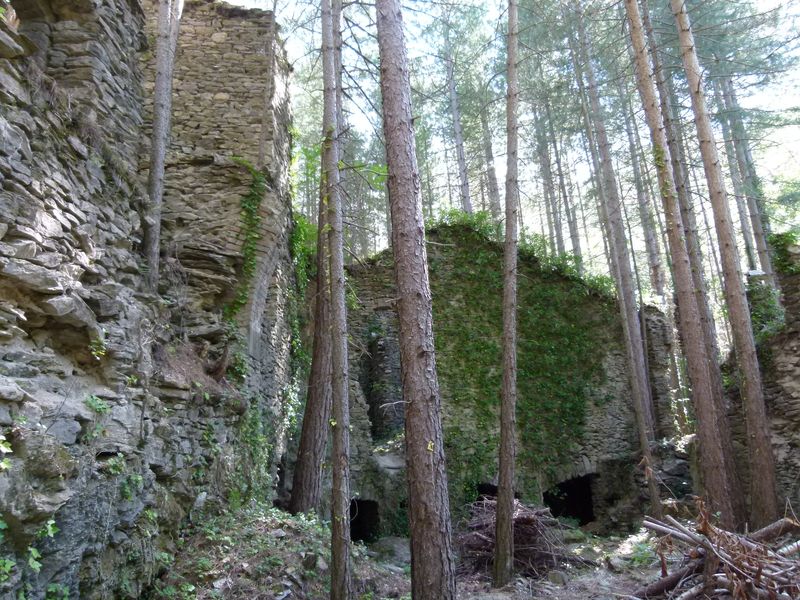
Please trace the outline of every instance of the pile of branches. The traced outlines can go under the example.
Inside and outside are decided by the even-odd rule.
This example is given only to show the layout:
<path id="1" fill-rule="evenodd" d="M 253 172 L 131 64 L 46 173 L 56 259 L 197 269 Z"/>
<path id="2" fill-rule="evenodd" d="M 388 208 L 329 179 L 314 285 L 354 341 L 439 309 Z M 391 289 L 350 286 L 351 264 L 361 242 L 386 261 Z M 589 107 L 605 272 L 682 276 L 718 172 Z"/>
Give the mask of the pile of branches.
<path id="1" fill-rule="evenodd" d="M 663 522 L 647 517 L 644 522 L 645 527 L 663 536 L 656 547 L 662 566 L 662 578 L 633 594 L 634 598 L 642 599 L 663 597 L 685 600 L 708 598 L 743 600 L 788 600 L 800 598 L 800 561 L 794 557 L 800 552 L 800 541 L 787 539 L 788 535 L 800 533 L 800 523 L 794 519 L 784 518 L 748 535 L 737 534 L 720 528 L 711 523 L 706 508 L 701 504 L 696 526 L 692 529 L 669 516 Z M 685 548 L 685 565 L 671 574 L 667 573 L 665 551 L 677 544 Z"/>
<path id="2" fill-rule="evenodd" d="M 551 515 L 549 508 L 531 508 L 515 500 L 513 515 L 514 549 L 514 567 L 516 572 L 528 577 L 542 577 L 552 568 L 568 563 L 576 563 L 587 564 L 584 560 L 577 558 L 564 548 L 560 531 L 566 527 Z M 463 533 L 457 536 L 456 542 L 460 555 L 458 570 L 459 575 L 476 574 L 490 572 L 493 563 L 495 546 L 496 499 L 488 498 L 473 503 L 470 507 L 470 516 Z"/>

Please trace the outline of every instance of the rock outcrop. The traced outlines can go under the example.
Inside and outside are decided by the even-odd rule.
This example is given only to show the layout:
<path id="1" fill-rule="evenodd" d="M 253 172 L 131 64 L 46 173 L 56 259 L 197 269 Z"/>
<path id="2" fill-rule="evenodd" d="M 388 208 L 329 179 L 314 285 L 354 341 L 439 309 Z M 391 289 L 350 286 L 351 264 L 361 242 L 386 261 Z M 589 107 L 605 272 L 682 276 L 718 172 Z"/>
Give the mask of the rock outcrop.
<path id="1" fill-rule="evenodd" d="M 142 292 L 141 215 L 152 85 L 153 6 L 133 0 L 12 0 L 19 22 L 13 27 L 0 18 L 0 431 L 4 461 L 0 474 L 0 596 L 107 598 L 134 598 L 171 559 L 178 525 L 209 504 L 238 501 L 271 490 L 282 441 L 291 380 L 288 307 L 292 281 L 289 247 L 287 72 L 270 13 L 238 9 L 204 0 L 187 0 L 176 68 L 173 136 L 167 162 L 161 282 L 157 295 Z M 241 201 L 259 189 L 254 215 L 257 228 L 243 226 Z M 248 163 L 264 171 L 263 182 L 246 167 Z M 247 259 L 254 275 L 242 277 Z M 253 251 L 242 252 L 249 239 Z"/>

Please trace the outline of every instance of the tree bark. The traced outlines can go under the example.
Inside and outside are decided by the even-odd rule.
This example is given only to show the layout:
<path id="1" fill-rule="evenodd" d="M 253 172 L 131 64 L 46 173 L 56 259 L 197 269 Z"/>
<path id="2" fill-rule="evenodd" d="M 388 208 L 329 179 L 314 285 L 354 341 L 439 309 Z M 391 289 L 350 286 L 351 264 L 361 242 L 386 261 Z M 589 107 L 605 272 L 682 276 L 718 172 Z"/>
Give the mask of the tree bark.
<path id="1" fill-rule="evenodd" d="M 333 441 L 332 454 L 331 551 L 331 600 L 349 600 L 353 596 L 349 550 L 350 544 L 349 434 L 348 357 L 343 248 L 342 204 L 339 183 L 339 141 L 337 84 L 335 49 L 335 31 L 340 25 L 334 19 L 331 0 L 322 0 L 323 105 L 323 160 L 322 177 L 328 216 L 328 250 L 330 266 L 331 326 L 332 416 Z"/>
<path id="2" fill-rule="evenodd" d="M 634 180 L 638 203 L 638 211 L 644 236 L 648 263 L 651 286 L 658 296 L 663 297 L 665 292 L 665 279 L 656 234 L 655 226 L 644 184 L 644 179 L 639 161 L 639 155 L 631 123 L 635 123 L 635 117 L 632 106 L 628 105 L 628 116 L 624 120 L 626 134 L 628 141 Z M 620 97 L 624 99 L 624 91 L 620 83 Z"/>
<path id="3" fill-rule="evenodd" d="M 488 107 L 482 111 L 480 116 L 481 122 L 483 147 L 486 165 L 487 184 L 490 210 L 494 221 L 499 221 L 500 217 L 500 203 L 499 190 L 496 172 L 494 164 L 494 158 L 492 146 L 491 132 L 489 128 L 488 115 Z"/>
<path id="4" fill-rule="evenodd" d="M 170 137 L 171 121 L 173 71 L 183 4 L 183 0 L 159 0 L 158 8 L 156 50 L 156 69 L 153 98 L 152 131 L 147 192 L 147 205 L 144 210 L 143 227 L 143 252 L 148 269 L 145 275 L 144 282 L 147 290 L 156 294 L 159 280 L 161 219 L 163 199 L 166 155 Z"/>
<path id="5" fill-rule="evenodd" d="M 415 155 L 408 66 L 399 0 L 377 0 L 376 4 L 384 125 L 388 171 L 388 188 L 393 225 L 392 230 L 397 295 L 403 398 L 405 405 L 405 443 L 411 541 L 412 597 L 419 600 L 451 600 L 455 598 L 455 574 L 451 543 L 451 528 L 441 415 L 441 407 L 434 348 L 431 298 L 420 194 L 420 184 Z"/>
<path id="6" fill-rule="evenodd" d="M 695 50 L 695 45 L 688 14 L 683 0 L 670 0 L 677 27 L 682 58 L 689 86 L 697 133 L 709 191 L 722 261 L 724 291 L 732 329 L 735 352 L 742 382 L 742 392 L 748 440 L 748 455 L 750 470 L 750 515 L 752 527 L 760 527 L 775 520 L 778 512 L 774 461 L 752 326 L 727 200 L 721 167 L 717 153 L 711 121 L 707 110 L 701 77 L 701 70 Z"/>
<path id="7" fill-rule="evenodd" d="M 761 268 L 765 275 L 768 282 L 775 288 L 776 285 L 767 239 L 768 224 L 764 213 L 761 183 L 755 172 L 754 165 L 741 116 L 741 110 L 736 99 L 735 93 L 731 79 L 727 78 L 722 82 L 723 98 L 733 129 L 733 143 L 740 173 L 742 174 L 747 204 L 749 208 L 753 234 Z"/>
<path id="8" fill-rule="evenodd" d="M 494 559 L 493 587 L 502 587 L 509 583 L 513 574 L 513 534 L 514 486 L 516 447 L 515 438 L 516 434 L 517 360 L 516 346 L 517 330 L 517 219 L 519 190 L 518 185 L 518 131 L 517 112 L 519 93 L 519 83 L 517 70 L 518 50 L 518 9 L 517 0 L 509 0 L 508 5 L 506 126 L 507 132 L 507 167 L 505 197 L 505 225 L 503 303 L 503 376 L 501 400 L 498 492 L 496 508 L 495 554 Z"/>
<path id="9" fill-rule="evenodd" d="M 471 214 L 473 210 L 471 202 L 469 184 L 465 154 L 463 132 L 461 122 L 461 112 L 455 78 L 455 64 L 450 39 L 450 30 L 448 25 L 445 32 L 445 58 L 447 69 L 447 81 L 456 152 L 460 185 L 459 189 L 462 209 L 467 213 Z"/>
<path id="10" fill-rule="evenodd" d="M 746 196 L 734 146 L 729 116 L 723 98 L 719 81 L 715 80 L 713 84 L 714 95 L 718 118 L 722 131 L 727 163 L 733 187 L 744 246 L 748 269 L 752 271 L 757 269 L 756 255 L 752 229 L 746 205 Z"/>
<path id="11" fill-rule="evenodd" d="M 534 111 L 534 122 L 537 140 L 537 151 L 542 174 L 544 195 L 548 222 L 551 252 L 560 255 L 565 253 L 564 240 L 557 214 L 557 200 L 552 171 L 552 166 L 547 141 L 547 135 L 543 121 L 543 117 Z"/>
<path id="12" fill-rule="evenodd" d="M 609 245 L 615 260 L 617 272 L 616 280 L 620 313 L 630 369 L 631 388 L 639 438 L 649 489 L 652 511 L 654 515 L 662 513 L 656 480 L 650 470 L 653 465 L 652 455 L 649 444 L 654 435 L 654 428 L 650 385 L 644 362 L 644 351 L 633 289 L 633 279 L 628 254 L 628 247 L 622 219 L 622 212 L 611 155 L 611 148 L 603 118 L 598 88 L 591 60 L 590 46 L 583 22 L 583 12 L 577 0 L 575 4 L 583 61 L 583 69 L 587 76 L 591 117 L 597 141 L 609 229 Z"/>
<path id="13" fill-rule="evenodd" d="M 572 251 L 576 259 L 577 268 L 579 273 L 582 272 L 581 261 L 582 257 L 579 234 L 578 236 L 577 222 L 574 216 L 567 191 L 563 169 L 554 128 L 552 116 L 549 102 L 545 103 L 546 114 L 552 147 L 556 163 L 556 168 L 562 200 L 567 219 Z"/>
<path id="14" fill-rule="evenodd" d="M 673 112 L 673 107 L 677 104 L 672 101 L 674 94 L 670 79 L 666 78 L 662 64 L 656 36 L 649 18 L 648 0 L 641 0 L 642 16 L 654 69 L 655 79 L 672 168 L 689 257 L 696 302 L 698 307 L 709 359 L 718 365 L 720 356 L 715 324 L 709 301 L 708 287 L 705 280 L 701 250 L 694 213 L 691 207 L 689 198 L 687 161 L 683 151 L 684 143 L 679 121 Z M 720 368 L 711 369 L 713 399 L 720 414 L 727 414 Z M 732 454 L 732 448 L 725 451 Z"/>
<path id="15" fill-rule="evenodd" d="M 295 466 L 289 510 L 292 514 L 311 512 L 318 509 L 320 504 L 322 471 L 328 436 L 328 430 L 331 412 L 331 358 L 330 315 L 330 288 L 328 282 L 328 266 L 327 237 L 324 233 L 327 229 L 327 211 L 324 203 L 325 193 L 321 190 L 318 216 L 317 269 L 312 360 L 308 384 L 308 391 L 303 419 L 299 449 Z"/>
<path id="16" fill-rule="evenodd" d="M 720 521 L 724 527 L 735 528 L 742 523 L 740 486 L 736 477 L 729 430 L 725 413 L 713 399 L 713 380 L 710 370 L 719 368 L 715 360 L 709 357 L 695 294 L 690 262 L 677 197 L 677 191 L 659 104 L 655 94 L 637 0 L 625 0 L 625 7 L 634 54 L 636 81 L 651 137 L 653 160 L 657 175 L 665 216 L 676 291 L 681 331 L 692 390 L 692 397 L 697 418 L 697 431 L 700 453 L 700 467 L 704 486 L 712 511 L 720 513 Z"/>

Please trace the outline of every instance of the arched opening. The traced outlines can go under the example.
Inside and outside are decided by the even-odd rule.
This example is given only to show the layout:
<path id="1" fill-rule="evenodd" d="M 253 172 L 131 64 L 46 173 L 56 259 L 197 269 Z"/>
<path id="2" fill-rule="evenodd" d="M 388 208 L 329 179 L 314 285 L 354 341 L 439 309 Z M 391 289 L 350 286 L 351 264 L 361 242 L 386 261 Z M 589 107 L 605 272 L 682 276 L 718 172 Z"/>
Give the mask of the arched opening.
<path id="1" fill-rule="evenodd" d="M 564 481 L 544 492 L 543 497 L 545 504 L 550 508 L 553 515 L 557 517 L 563 517 L 577 520 L 579 525 L 584 525 L 595 520 L 594 509 L 591 486 L 594 475 L 590 474 Z"/>
<path id="2" fill-rule="evenodd" d="M 372 500 L 352 499 L 350 506 L 350 536 L 352 541 L 372 542 L 379 538 L 380 529 L 379 506 L 377 502 Z"/>

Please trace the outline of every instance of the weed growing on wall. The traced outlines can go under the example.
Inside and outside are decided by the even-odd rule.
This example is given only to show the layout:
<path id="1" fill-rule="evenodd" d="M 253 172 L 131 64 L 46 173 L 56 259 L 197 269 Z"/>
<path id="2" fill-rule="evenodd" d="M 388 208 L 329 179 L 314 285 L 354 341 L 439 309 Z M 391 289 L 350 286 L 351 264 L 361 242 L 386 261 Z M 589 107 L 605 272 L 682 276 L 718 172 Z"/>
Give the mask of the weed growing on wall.
<path id="1" fill-rule="evenodd" d="M 800 274 L 800 260 L 796 257 L 793 259 L 789 251 L 790 247 L 796 246 L 800 246 L 800 229 L 793 229 L 785 232 L 772 234 L 769 237 L 769 244 L 773 251 L 773 261 L 775 270 L 779 273 L 786 275 L 795 275 Z"/>
<path id="2" fill-rule="evenodd" d="M 470 218 L 459 212 L 456 219 L 446 215 L 447 223 L 435 226 L 431 231 L 437 243 L 429 247 L 438 371 L 448 410 L 454 417 L 445 419 L 446 452 L 453 507 L 475 500 L 477 484 L 493 477 L 497 458 L 499 401 L 501 385 L 502 285 L 502 248 L 495 225 L 480 214 Z M 580 441 L 591 388 L 601 382 L 603 374 L 598 357 L 606 351 L 608 325 L 617 322 L 617 313 L 604 281 L 580 279 L 568 260 L 544 261 L 529 245 L 520 250 L 518 318 L 518 463 L 526 466 L 520 474 L 521 495 L 534 500 L 548 477 L 570 457 L 575 443 Z"/>
<path id="3" fill-rule="evenodd" d="M 259 210 L 266 191 L 266 175 L 242 157 L 232 157 L 233 162 L 247 170 L 252 178 L 251 186 L 247 194 L 242 197 L 240 202 L 243 237 L 241 252 L 242 256 L 242 267 L 239 280 L 233 300 L 224 308 L 223 315 L 226 320 L 232 321 L 247 303 L 250 293 L 250 289 L 257 265 L 257 244 L 261 237 L 261 218 Z"/>

